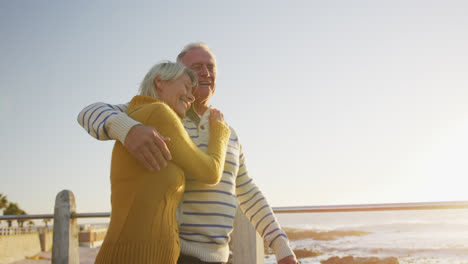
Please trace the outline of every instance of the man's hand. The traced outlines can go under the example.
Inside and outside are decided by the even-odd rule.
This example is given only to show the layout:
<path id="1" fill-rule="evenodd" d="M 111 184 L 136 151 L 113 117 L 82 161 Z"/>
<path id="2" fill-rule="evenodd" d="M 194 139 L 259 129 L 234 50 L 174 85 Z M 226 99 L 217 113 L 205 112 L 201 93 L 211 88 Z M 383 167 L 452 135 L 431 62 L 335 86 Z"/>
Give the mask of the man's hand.
<path id="1" fill-rule="evenodd" d="M 284 258 L 279 261 L 278 260 L 278 264 L 296 264 L 298 263 L 294 256 L 290 255 L 292 256 L 288 256 Z"/>
<path id="2" fill-rule="evenodd" d="M 124 145 L 129 152 L 149 170 L 160 170 L 160 168 L 164 168 L 167 164 L 166 160 L 171 160 L 172 158 L 166 144 L 170 139 L 162 136 L 152 127 L 140 124 L 132 127 L 126 137 Z"/>

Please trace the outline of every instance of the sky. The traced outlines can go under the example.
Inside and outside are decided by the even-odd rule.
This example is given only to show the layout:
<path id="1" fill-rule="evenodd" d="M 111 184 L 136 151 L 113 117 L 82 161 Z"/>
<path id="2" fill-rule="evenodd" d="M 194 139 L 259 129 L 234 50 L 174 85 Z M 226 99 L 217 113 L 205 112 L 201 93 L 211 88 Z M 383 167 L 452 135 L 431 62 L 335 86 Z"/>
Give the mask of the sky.
<path id="1" fill-rule="evenodd" d="M 137 93 L 139 84 L 150 67 L 161 60 L 174 60 L 181 49 L 190 42 L 205 41 L 216 54 L 218 71 L 216 92 L 210 103 L 222 111 L 227 121 L 237 132 L 244 150 L 249 172 L 272 206 L 303 206 L 468 200 L 466 189 L 468 179 L 468 1 L 360 1 L 166 1 L 22 1 L 0 1 L 0 116 L 3 122 L 0 137 L 3 141 L 0 162 L 0 191 L 29 214 L 52 213 L 56 194 L 65 188 L 74 192 L 78 212 L 110 212 L 110 159 L 114 141 L 96 141 L 78 125 L 76 118 L 81 109 L 93 102 L 126 103 Z"/>

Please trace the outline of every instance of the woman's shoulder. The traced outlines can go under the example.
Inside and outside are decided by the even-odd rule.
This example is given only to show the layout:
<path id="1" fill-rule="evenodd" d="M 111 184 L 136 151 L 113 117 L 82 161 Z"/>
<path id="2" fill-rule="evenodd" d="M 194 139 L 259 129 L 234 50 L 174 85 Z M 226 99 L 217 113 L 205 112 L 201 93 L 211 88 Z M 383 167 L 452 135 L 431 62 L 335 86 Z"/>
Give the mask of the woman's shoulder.
<path id="1" fill-rule="evenodd" d="M 172 111 L 170 107 L 168 105 L 161 101 L 155 98 L 147 96 L 140 95 L 136 95 L 130 102 L 128 108 L 128 112 L 133 112 L 137 110 L 140 111 L 149 111 L 156 110 L 164 112 L 168 112 Z"/>
<path id="2" fill-rule="evenodd" d="M 145 110 L 150 111 L 155 111 L 163 113 L 171 114 L 175 112 L 165 103 L 160 101 L 159 101 L 151 103 L 147 104 L 146 104 L 142 106 Z"/>
<path id="3" fill-rule="evenodd" d="M 151 97 L 138 95 L 133 98 L 129 105 L 128 111 L 127 112 L 130 117 L 139 119 L 140 122 L 149 118 L 153 117 L 157 117 L 159 120 L 166 119 L 172 120 L 177 119 L 178 116 L 176 114 L 167 104 L 163 102 Z"/>

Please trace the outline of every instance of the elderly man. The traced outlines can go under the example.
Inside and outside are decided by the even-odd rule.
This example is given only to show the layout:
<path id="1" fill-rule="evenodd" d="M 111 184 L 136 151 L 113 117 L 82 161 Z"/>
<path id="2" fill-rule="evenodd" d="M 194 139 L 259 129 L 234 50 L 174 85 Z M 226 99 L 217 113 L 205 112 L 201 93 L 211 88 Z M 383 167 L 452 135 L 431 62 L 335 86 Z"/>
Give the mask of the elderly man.
<path id="1" fill-rule="evenodd" d="M 178 264 L 199 263 L 222 263 L 227 262 L 229 254 L 229 236 L 232 231 L 233 219 L 238 205 L 265 241 L 274 251 L 279 264 L 288 264 L 297 263 L 286 236 L 280 226 L 265 198 L 249 176 L 240 142 L 235 131 L 231 127 L 231 135 L 227 152 L 223 175 L 220 183 L 216 185 L 207 185 L 199 183 L 187 175 L 186 190 L 179 206 L 177 213 L 181 251 Z M 115 139 L 121 141 L 125 146 L 146 168 L 158 170 L 166 165 L 166 161 L 171 159 L 170 153 L 165 144 L 168 139 L 159 134 L 154 128 L 140 124 L 128 117 L 125 113 L 127 105 L 112 105 L 101 103 L 95 103 L 83 109 L 78 116 L 78 121 L 90 135 L 101 140 Z M 207 45 L 203 43 L 193 43 L 186 46 L 178 56 L 176 60 L 191 69 L 198 75 L 199 87 L 195 94 L 195 102 L 183 120 L 185 128 L 193 140 L 202 150 L 206 150 L 209 137 L 209 102 L 216 88 L 216 63 L 215 56 Z"/>

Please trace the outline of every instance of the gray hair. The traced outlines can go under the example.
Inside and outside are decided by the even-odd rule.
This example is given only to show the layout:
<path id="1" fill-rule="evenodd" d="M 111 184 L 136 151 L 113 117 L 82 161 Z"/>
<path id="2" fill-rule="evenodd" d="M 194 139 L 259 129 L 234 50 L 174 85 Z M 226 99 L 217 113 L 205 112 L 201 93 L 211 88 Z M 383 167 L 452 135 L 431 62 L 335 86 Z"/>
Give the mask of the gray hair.
<path id="1" fill-rule="evenodd" d="M 152 67 L 146 75 L 141 83 L 139 91 L 140 95 L 143 95 L 152 97 L 157 98 L 157 90 L 154 83 L 154 78 L 158 75 L 161 80 L 166 81 L 170 81 L 175 80 L 181 76 L 182 74 L 187 73 L 190 78 L 192 82 L 192 87 L 198 87 L 198 82 L 196 74 L 190 69 L 186 67 L 180 63 L 176 63 L 168 61 L 162 61 Z"/>
<path id="2" fill-rule="evenodd" d="M 183 49 L 178 55 L 177 58 L 177 62 L 182 64 L 183 58 L 188 51 L 190 50 L 199 48 L 204 50 L 210 54 L 216 62 L 216 58 L 213 52 L 209 46 L 206 43 L 202 42 L 194 42 L 186 45 Z"/>

